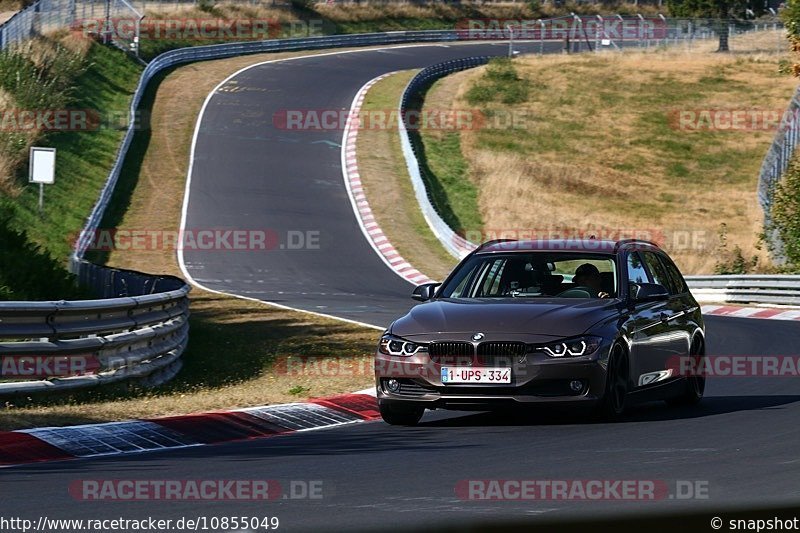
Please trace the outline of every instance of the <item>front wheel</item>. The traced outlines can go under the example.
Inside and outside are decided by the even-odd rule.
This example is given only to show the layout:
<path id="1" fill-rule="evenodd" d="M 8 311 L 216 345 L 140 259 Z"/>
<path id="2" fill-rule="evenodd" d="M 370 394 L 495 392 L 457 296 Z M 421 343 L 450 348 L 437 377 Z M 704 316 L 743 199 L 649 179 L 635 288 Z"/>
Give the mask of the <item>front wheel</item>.
<path id="1" fill-rule="evenodd" d="M 628 362 L 625 350 L 619 343 L 615 343 L 611 350 L 609 357 L 604 395 L 595 412 L 595 417 L 601 420 L 614 421 L 622 417 L 625 411 L 629 387 L 628 372 Z"/>
<path id="2" fill-rule="evenodd" d="M 379 406 L 380 413 L 383 420 L 390 425 L 409 426 L 415 426 L 420 420 L 424 413 L 424 408 L 412 407 L 407 408 L 391 406 L 390 405 L 381 403 Z"/>

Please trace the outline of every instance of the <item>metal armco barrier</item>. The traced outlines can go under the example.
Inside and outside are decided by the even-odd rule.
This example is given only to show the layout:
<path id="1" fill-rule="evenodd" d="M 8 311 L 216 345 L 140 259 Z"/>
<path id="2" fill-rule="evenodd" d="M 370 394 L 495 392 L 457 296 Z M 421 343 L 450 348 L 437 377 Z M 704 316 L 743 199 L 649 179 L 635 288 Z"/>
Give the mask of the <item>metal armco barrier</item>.
<path id="1" fill-rule="evenodd" d="M 721 275 L 717 276 L 687 276 L 686 280 L 693 294 L 699 301 L 737 303 L 761 303 L 791 305 L 800 306 L 800 275 Z"/>
<path id="2" fill-rule="evenodd" d="M 183 280 L 170 276 L 153 276 L 136 272 L 104 267 L 84 262 L 80 271 L 79 279 L 103 298 L 94 300 L 34 302 L 0 302 L 0 357 L 3 372 L 0 376 L 0 396 L 8 396 L 79 389 L 136 378 L 144 385 L 158 385 L 171 379 L 181 368 L 180 358 L 188 342 L 189 287 Z"/>

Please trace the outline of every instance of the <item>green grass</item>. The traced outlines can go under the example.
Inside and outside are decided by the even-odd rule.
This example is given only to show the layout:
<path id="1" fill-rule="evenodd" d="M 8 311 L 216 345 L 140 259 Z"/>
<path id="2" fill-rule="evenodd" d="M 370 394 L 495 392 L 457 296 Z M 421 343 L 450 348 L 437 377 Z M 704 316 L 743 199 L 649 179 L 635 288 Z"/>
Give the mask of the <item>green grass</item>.
<path id="1" fill-rule="evenodd" d="M 483 223 L 478 204 L 478 188 L 468 177 L 469 169 L 462 153 L 461 138 L 459 131 L 433 130 L 423 129 L 418 131 L 409 130 L 411 141 L 416 147 L 422 175 L 436 210 L 447 224 L 458 233 L 463 234 L 468 231 L 483 230 Z M 412 101 L 411 107 L 425 106 L 424 93 L 420 100 Z M 441 82 L 437 82 L 425 92 L 429 94 L 436 89 Z"/>
<path id="2" fill-rule="evenodd" d="M 11 230 L 25 232 L 26 248 L 38 247 L 41 254 L 65 267 L 75 239 L 97 199 L 109 172 L 123 136 L 123 130 L 105 126 L 93 131 L 77 131 L 49 134 L 37 141 L 37 145 L 53 147 L 57 150 L 55 184 L 45 186 L 44 209 L 40 214 L 38 207 L 38 187 L 23 182 L 27 168 L 19 168 L 17 182 L 21 189 L 16 196 L 0 195 L 0 212 L 5 213 Z M 74 96 L 69 102 L 70 108 L 94 110 L 114 123 L 113 117 L 122 117 L 127 121 L 127 110 L 142 68 L 119 50 L 93 43 L 87 57 L 88 68 L 74 80 Z M 62 293 L 38 292 L 26 284 L 20 288 L 19 294 L 43 299 L 62 298 Z M 7 285 L 14 289 L 16 272 L 5 271 L 2 275 Z"/>

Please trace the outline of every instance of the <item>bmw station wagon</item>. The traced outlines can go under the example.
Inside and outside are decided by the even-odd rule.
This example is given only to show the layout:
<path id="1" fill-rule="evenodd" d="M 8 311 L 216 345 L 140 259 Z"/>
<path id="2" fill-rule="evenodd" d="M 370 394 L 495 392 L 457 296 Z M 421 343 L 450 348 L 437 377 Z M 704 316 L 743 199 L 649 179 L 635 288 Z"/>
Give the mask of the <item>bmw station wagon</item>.
<path id="1" fill-rule="evenodd" d="M 415 425 L 427 409 L 490 410 L 525 405 L 583 406 L 602 419 L 617 419 L 632 401 L 662 399 L 675 404 L 696 404 L 703 396 L 705 381 L 702 375 L 679 372 L 675 361 L 688 357 L 697 362 L 705 353 L 705 331 L 700 308 L 675 264 L 656 244 L 638 240 L 593 240 L 489 241 L 464 258 L 443 283 L 420 284 L 413 292 L 412 298 L 424 302 L 393 322 L 381 337 L 375 359 L 377 394 L 382 419 L 391 424 Z"/>

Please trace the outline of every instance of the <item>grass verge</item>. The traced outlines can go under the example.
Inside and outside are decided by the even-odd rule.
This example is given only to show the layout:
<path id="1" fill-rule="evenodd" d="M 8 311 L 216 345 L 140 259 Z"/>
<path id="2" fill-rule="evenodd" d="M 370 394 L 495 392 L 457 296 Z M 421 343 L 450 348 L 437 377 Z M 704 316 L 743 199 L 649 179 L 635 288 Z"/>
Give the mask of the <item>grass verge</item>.
<path id="1" fill-rule="evenodd" d="M 733 258 L 720 256 L 738 249 L 752 269 L 772 269 L 760 244 L 762 215 L 754 193 L 760 165 L 775 131 L 757 128 L 744 131 L 679 125 L 680 112 L 699 113 L 705 111 L 759 110 L 765 113 L 782 113 L 795 89 L 797 80 L 779 71 L 785 55 L 759 51 L 773 48 L 778 36 L 772 31 L 733 44 L 736 54 L 712 54 L 713 42 L 690 51 L 674 50 L 518 58 L 513 62 L 519 77 L 527 82 L 527 96 L 511 105 L 502 101 L 503 92 L 482 90 L 493 82 L 490 66 L 463 73 L 458 89 L 446 91 L 452 106 L 477 109 L 487 120 L 488 127 L 460 131 L 461 150 L 442 152 L 450 160 L 444 168 L 468 166 L 464 184 L 477 186 L 479 207 L 487 237 L 502 231 L 533 233 L 576 231 L 612 236 L 637 230 L 659 237 L 686 273 L 710 273 Z M 516 127 L 493 127 L 492 117 L 525 117 Z"/>
<path id="2" fill-rule="evenodd" d="M 430 230 L 419 208 L 408 173 L 404 156 L 400 147 L 400 135 L 393 121 L 387 128 L 368 128 L 359 130 L 357 144 L 359 172 L 365 193 L 379 225 L 395 248 L 408 262 L 433 279 L 443 280 L 456 263 L 455 259 L 443 249 L 437 238 Z M 403 90 L 416 71 L 405 71 L 388 77 L 378 82 L 368 91 L 362 109 L 365 116 L 375 112 L 379 116 L 395 117 L 394 112 L 397 108 Z"/>
<path id="3" fill-rule="evenodd" d="M 4 257 L 0 264 L 0 284 L 8 288 L 0 293 L 2 299 L 58 299 L 75 297 L 81 294 L 70 287 L 64 267 L 73 242 L 97 198 L 111 167 L 123 133 L 115 124 L 115 118 L 126 117 L 130 99 L 141 71 L 140 66 L 118 50 L 86 40 L 75 41 L 67 37 L 40 38 L 22 51 L 9 51 L 2 54 L 3 66 L 9 68 L 2 77 L 1 97 L 9 116 L 15 116 L 15 110 L 87 110 L 88 116 L 99 117 L 101 125 L 96 128 L 57 129 L 48 132 L 18 128 L 8 128 L 0 134 L 0 219 L 5 223 L 0 238 L 4 245 Z M 39 186 L 27 184 L 27 149 L 32 144 L 57 148 L 55 184 L 45 186 L 43 211 L 38 210 Z M 20 258 L 25 258 L 26 267 L 18 265 Z"/>

